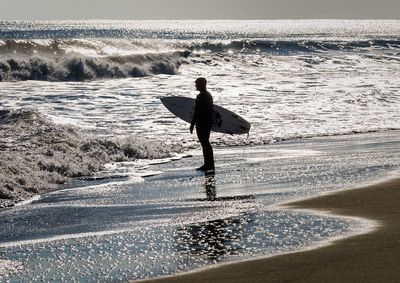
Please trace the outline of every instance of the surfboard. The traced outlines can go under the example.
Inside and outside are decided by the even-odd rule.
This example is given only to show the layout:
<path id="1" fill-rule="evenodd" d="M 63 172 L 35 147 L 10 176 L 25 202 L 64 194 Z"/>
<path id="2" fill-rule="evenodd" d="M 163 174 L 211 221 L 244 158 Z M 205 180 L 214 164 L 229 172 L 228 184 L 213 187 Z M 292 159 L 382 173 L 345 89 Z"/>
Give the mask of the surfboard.
<path id="1" fill-rule="evenodd" d="M 215 132 L 223 133 L 228 134 L 248 134 L 251 127 L 250 123 L 240 116 L 220 106 L 214 104 L 214 118 L 213 125 L 211 130 Z M 194 112 L 195 106 L 195 99 L 186 97 L 172 96 L 174 97 L 165 97 L 161 98 L 161 101 L 166 108 L 173 114 L 186 122 L 191 123 Z"/>

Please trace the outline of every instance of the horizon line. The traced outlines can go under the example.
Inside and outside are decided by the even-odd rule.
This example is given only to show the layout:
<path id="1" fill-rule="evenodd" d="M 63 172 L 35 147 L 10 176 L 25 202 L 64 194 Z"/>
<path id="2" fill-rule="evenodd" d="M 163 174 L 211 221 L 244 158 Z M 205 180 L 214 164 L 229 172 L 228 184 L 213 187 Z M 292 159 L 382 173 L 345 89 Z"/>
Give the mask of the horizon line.
<path id="1" fill-rule="evenodd" d="M 294 21 L 321 20 L 340 20 L 347 21 L 345 20 L 354 21 L 400 21 L 400 18 L 339 18 L 287 18 L 259 19 L 236 19 L 230 18 L 210 19 L 198 18 L 200 19 L 195 18 L 191 19 L 112 19 L 93 18 L 89 19 L 26 19 L 4 20 L 0 20 L 0 23 L 5 22 L 27 22 L 25 21 L 34 22 L 57 21 L 116 21 L 114 22 L 121 21 L 286 21 L 290 20 Z"/>

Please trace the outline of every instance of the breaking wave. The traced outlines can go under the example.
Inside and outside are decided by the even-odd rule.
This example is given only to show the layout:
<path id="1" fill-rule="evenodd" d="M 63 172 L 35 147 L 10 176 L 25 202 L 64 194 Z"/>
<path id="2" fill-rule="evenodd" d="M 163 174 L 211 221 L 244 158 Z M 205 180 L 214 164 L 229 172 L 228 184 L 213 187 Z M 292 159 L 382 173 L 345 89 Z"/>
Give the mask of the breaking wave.
<path id="1" fill-rule="evenodd" d="M 124 39 L 49 39 L 45 40 L 0 40 L 0 81 L 38 80 L 53 81 L 78 81 L 135 77 L 162 74 L 175 75 L 182 63 L 196 62 L 186 60 L 192 52 L 205 51 L 209 53 L 223 53 L 227 56 L 231 56 L 231 53 L 266 53 L 276 55 L 287 55 L 301 53 L 318 53 L 332 51 L 358 51 L 376 49 L 384 49 L 392 55 L 397 56 L 400 52 L 400 40 L 396 39 L 362 40 L 354 40 L 350 41 L 342 40 L 304 39 L 273 40 L 263 39 L 215 40 L 164 40 L 138 39 L 134 40 Z"/>
<path id="2" fill-rule="evenodd" d="M 303 52 L 314 52 L 337 51 L 353 51 L 374 48 L 381 48 L 398 49 L 400 52 L 400 40 L 363 40 L 351 41 L 339 40 L 341 41 L 325 40 L 266 40 L 261 39 L 257 40 L 237 40 L 225 42 L 216 42 L 210 41 L 197 44 L 192 44 L 192 50 L 208 50 L 212 52 L 241 51 L 239 52 L 263 52 L 279 54 L 283 54 Z"/>
<path id="3" fill-rule="evenodd" d="M 112 139 L 104 139 L 94 138 L 85 134 L 78 128 L 71 126 L 55 124 L 36 110 L 28 109 L 19 109 L 15 110 L 0 110 L 0 148 L 1 152 L 0 167 L 0 206 L 5 204 L 12 204 L 17 201 L 47 190 L 66 182 L 72 177 L 89 176 L 101 170 L 106 163 L 126 161 L 141 159 L 156 159 L 168 157 L 182 150 L 182 146 L 177 144 L 167 144 L 162 141 L 136 138 Z"/>
<path id="4" fill-rule="evenodd" d="M 176 74 L 179 67 L 184 62 L 188 54 L 184 52 L 174 52 L 163 54 L 140 54 L 124 56 L 88 57 L 80 55 L 71 55 L 63 57 L 48 56 L 16 57 L 13 56 L 8 58 L 0 59 L 0 81 L 42 80 L 47 81 L 82 81 L 100 79 L 139 77 L 158 74 L 166 74 L 171 75 Z"/>
<path id="5" fill-rule="evenodd" d="M 57 56 L 65 56 L 69 54 L 79 53 L 88 54 L 96 56 L 119 55 L 121 54 L 130 55 L 150 53 L 167 53 L 162 55 L 165 56 L 169 53 L 179 52 L 180 57 L 187 57 L 190 53 L 182 51 L 189 50 L 191 51 L 204 49 L 214 52 L 225 52 L 230 50 L 241 51 L 250 50 L 268 52 L 278 51 L 283 52 L 307 52 L 336 51 L 338 50 L 349 51 L 366 48 L 383 48 L 396 49 L 400 48 L 400 38 L 382 39 L 347 40 L 321 39 L 317 38 L 311 39 L 244 39 L 222 40 L 169 40 L 147 39 L 98 39 L 79 39 L 75 39 L 9 40 L 0 40 L 0 56 L 10 56 L 14 54 L 34 56 L 37 54 L 41 54 Z"/>

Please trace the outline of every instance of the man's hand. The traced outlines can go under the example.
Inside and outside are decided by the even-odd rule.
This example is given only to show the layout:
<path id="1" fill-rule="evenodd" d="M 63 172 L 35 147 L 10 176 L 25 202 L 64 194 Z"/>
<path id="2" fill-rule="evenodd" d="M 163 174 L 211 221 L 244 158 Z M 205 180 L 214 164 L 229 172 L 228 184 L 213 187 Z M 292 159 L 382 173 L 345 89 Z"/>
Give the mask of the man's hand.
<path id="1" fill-rule="evenodd" d="M 190 129 L 190 133 L 193 134 L 194 125 L 192 124 L 191 123 Z"/>

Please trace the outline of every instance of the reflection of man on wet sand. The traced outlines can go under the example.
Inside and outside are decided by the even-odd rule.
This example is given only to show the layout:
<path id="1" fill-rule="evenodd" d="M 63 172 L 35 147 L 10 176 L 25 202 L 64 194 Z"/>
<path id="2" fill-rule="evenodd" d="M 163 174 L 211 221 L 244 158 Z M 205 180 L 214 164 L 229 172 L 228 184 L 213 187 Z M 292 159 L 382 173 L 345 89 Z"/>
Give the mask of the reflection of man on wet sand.
<path id="1" fill-rule="evenodd" d="M 215 201 L 216 199 L 216 189 L 215 172 L 213 171 L 206 171 L 205 174 L 205 185 L 207 200 L 210 201 Z"/>
<path id="2" fill-rule="evenodd" d="M 204 164 L 196 170 L 208 171 L 214 169 L 214 163 L 213 150 L 211 145 L 209 141 L 211 129 L 212 128 L 214 111 L 213 110 L 213 99 L 210 93 L 207 91 L 206 86 L 207 82 L 205 78 L 198 78 L 195 82 L 196 88 L 200 93 L 197 95 L 196 100 L 195 109 L 190 128 L 190 133 L 192 133 L 195 125 L 197 135 L 202 147 L 204 160 Z"/>

